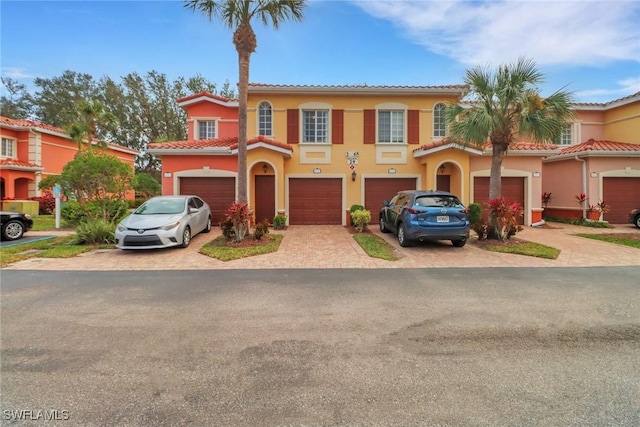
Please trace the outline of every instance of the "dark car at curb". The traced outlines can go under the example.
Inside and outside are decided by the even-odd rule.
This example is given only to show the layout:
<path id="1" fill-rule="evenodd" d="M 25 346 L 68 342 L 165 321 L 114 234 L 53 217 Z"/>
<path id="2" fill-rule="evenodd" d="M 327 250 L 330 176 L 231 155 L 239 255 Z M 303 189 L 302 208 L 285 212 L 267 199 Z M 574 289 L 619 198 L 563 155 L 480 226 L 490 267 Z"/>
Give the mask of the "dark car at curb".
<path id="1" fill-rule="evenodd" d="M 10 241 L 17 240 L 23 237 L 24 233 L 33 227 L 33 221 L 30 215 L 25 213 L 10 212 L 0 211 L 1 221 L 1 239 Z"/>
<path id="2" fill-rule="evenodd" d="M 470 228 L 469 211 L 454 194 L 442 191 L 428 191 L 409 190 L 399 192 L 389 201 L 384 200 L 380 215 L 380 232 L 394 232 L 397 236 L 400 246 L 405 247 L 416 241 L 450 240 L 454 246 L 461 247 L 465 245 L 469 237 Z"/>
<path id="3" fill-rule="evenodd" d="M 628 218 L 629 223 L 633 224 L 637 227 L 640 228 L 640 208 L 639 208 L 632 210 L 629 214 L 629 220 Z"/>

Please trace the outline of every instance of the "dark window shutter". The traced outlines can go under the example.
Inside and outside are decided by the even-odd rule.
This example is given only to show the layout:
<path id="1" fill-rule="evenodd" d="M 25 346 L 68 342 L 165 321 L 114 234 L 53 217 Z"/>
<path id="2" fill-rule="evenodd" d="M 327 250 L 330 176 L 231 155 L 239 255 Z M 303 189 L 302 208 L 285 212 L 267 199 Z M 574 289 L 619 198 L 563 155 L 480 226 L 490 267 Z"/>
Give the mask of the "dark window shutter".
<path id="1" fill-rule="evenodd" d="M 408 110 L 408 144 L 419 144 L 419 110 Z"/>
<path id="2" fill-rule="evenodd" d="M 364 110 L 364 144 L 375 144 L 376 126 L 376 110 Z"/>
<path id="3" fill-rule="evenodd" d="M 331 117 L 332 122 L 331 127 L 332 125 L 332 144 L 344 144 L 344 110 L 332 110 L 332 119 Z"/>
<path id="4" fill-rule="evenodd" d="M 299 109 L 287 109 L 287 142 L 291 144 L 295 144 L 299 143 Z"/>

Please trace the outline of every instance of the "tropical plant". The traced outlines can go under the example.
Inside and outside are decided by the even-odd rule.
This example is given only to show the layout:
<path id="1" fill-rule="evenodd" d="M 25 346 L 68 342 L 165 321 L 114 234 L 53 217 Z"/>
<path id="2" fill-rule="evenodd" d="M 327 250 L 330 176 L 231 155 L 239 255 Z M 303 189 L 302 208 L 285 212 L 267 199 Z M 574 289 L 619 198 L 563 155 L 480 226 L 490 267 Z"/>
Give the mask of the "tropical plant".
<path id="1" fill-rule="evenodd" d="M 490 217 L 494 218 L 494 226 L 492 231 L 497 239 L 501 241 L 504 241 L 516 234 L 519 229 L 517 222 L 518 218 L 523 215 L 523 210 L 519 203 L 512 201 L 507 198 L 500 197 L 489 200 L 489 209 Z"/>
<path id="2" fill-rule="evenodd" d="M 77 102 L 76 120 L 63 127 L 68 134 L 78 145 L 80 152 L 85 145 L 89 150 L 93 149 L 95 142 L 105 148 L 106 143 L 96 138 L 100 128 L 108 125 L 114 121 L 115 117 L 110 113 L 106 111 L 104 105 L 97 101 L 89 101 L 81 100 Z"/>
<path id="3" fill-rule="evenodd" d="M 223 229 L 223 234 L 228 235 L 238 242 L 243 241 L 249 229 L 249 220 L 251 213 L 247 203 L 234 202 L 227 210 L 225 220 L 220 224 Z M 227 233 L 224 232 L 226 226 L 228 229 Z"/>
<path id="4" fill-rule="evenodd" d="M 239 70 L 239 81 L 238 85 L 239 99 L 238 124 L 239 128 L 238 137 L 238 192 L 238 202 L 247 204 L 247 104 L 250 61 L 250 56 L 257 48 L 257 39 L 252 27 L 251 22 L 254 18 L 258 19 L 265 25 L 271 24 L 276 30 L 283 21 L 288 20 L 301 21 L 303 17 L 303 10 L 305 6 L 305 0 L 223 0 L 219 1 L 211 0 L 186 0 L 184 6 L 189 9 L 200 12 L 212 22 L 215 18 L 220 19 L 229 29 L 234 29 L 233 42 L 238 54 Z"/>
<path id="5" fill-rule="evenodd" d="M 516 142 L 516 138 L 530 138 L 534 143 L 545 144 L 552 143 L 560 136 L 573 115 L 571 108 L 572 96 L 569 92 L 558 91 L 545 98 L 541 96 L 537 85 L 543 82 L 543 76 L 537 69 L 534 61 L 522 58 L 515 63 L 499 66 L 494 72 L 488 67 L 480 66 L 466 71 L 464 82 L 470 88 L 464 104 L 451 105 L 447 110 L 450 136 L 465 143 L 481 146 L 490 141 L 492 150 L 489 199 L 494 199 L 501 196 L 501 170 L 502 162 L 511 144 Z"/>

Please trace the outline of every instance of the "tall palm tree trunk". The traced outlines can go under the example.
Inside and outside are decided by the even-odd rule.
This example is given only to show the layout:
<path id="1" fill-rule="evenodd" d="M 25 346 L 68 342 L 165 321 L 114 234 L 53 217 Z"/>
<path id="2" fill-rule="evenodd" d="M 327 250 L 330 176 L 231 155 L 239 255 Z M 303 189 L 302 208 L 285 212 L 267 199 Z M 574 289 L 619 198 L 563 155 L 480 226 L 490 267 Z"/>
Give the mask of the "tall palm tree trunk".
<path id="1" fill-rule="evenodd" d="M 247 190 L 247 111 L 250 52 L 239 52 L 239 112 L 238 123 L 239 127 L 238 136 L 238 179 L 237 186 L 238 202 L 243 203 L 248 203 Z"/>
<path id="2" fill-rule="evenodd" d="M 501 196 L 501 167 L 503 159 L 506 153 L 506 148 L 503 148 L 501 144 L 495 144 L 494 142 L 492 152 L 492 157 L 490 174 L 489 193 L 489 201 L 495 198 Z"/>

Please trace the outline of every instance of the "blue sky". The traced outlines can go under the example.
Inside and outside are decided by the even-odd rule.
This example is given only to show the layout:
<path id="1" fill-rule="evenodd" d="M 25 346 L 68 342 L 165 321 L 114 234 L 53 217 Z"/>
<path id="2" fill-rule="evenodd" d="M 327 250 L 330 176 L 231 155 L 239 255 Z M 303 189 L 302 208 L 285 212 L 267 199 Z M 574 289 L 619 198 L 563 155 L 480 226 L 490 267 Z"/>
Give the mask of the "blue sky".
<path id="1" fill-rule="evenodd" d="M 466 69 L 479 65 L 493 66 L 513 62 L 520 56 L 534 59 L 546 77 L 541 89 L 545 96 L 566 86 L 578 102 L 604 102 L 630 95 L 640 90 L 640 1 L 581 0 L 577 1 L 498 1 L 310 0 L 302 23 L 286 23 L 277 31 L 258 22 L 253 24 L 258 38 L 258 48 L 251 58 L 250 82 L 307 85 L 438 85 L 462 83 Z M 0 63 L 2 76 L 13 78 L 30 87 L 34 77 L 58 77 L 66 70 L 91 74 L 96 79 L 106 75 L 116 80 L 131 72 L 145 73 L 154 70 L 165 74 L 171 79 L 199 74 L 220 86 L 228 79 L 233 86 L 237 81 L 237 56 L 231 40 L 232 32 L 218 22 L 211 23 L 204 16 L 184 8 L 182 1 L 62 1 L 0 0 Z"/>

